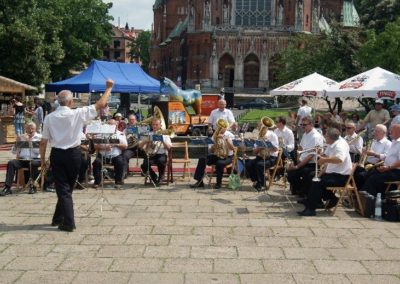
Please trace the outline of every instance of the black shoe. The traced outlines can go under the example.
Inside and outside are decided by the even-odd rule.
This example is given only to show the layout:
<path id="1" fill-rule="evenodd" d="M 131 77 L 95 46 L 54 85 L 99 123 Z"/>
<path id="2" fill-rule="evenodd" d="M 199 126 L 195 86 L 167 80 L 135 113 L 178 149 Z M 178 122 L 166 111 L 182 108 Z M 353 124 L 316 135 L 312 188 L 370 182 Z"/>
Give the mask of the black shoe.
<path id="1" fill-rule="evenodd" d="M 304 211 L 300 212 L 298 212 L 298 215 L 301 216 L 316 216 L 316 214 L 315 210 L 305 209 Z"/>
<path id="2" fill-rule="evenodd" d="M 221 188 L 221 184 L 216 184 L 215 187 L 215 189 L 220 189 Z"/>
<path id="3" fill-rule="evenodd" d="M 28 192 L 29 194 L 33 194 L 37 193 L 37 192 L 35 187 L 31 187 Z"/>
<path id="4" fill-rule="evenodd" d="M 253 183 L 253 188 L 257 190 L 257 192 L 258 192 L 262 191 L 262 187 L 260 183 L 258 182 L 254 184 Z"/>
<path id="5" fill-rule="evenodd" d="M 49 192 L 56 192 L 56 190 L 54 188 L 50 187 L 46 187 L 45 186 L 44 191 Z"/>
<path id="6" fill-rule="evenodd" d="M 51 226 L 53 226 L 53 227 L 62 225 L 63 221 L 52 221 Z"/>
<path id="7" fill-rule="evenodd" d="M 74 226 L 68 226 L 61 224 L 58 227 L 58 228 L 60 231 L 73 232 L 76 227 Z"/>
<path id="8" fill-rule="evenodd" d="M 325 208 L 328 209 L 334 208 L 337 204 L 339 199 L 337 197 L 333 197 L 335 198 L 329 200 L 326 205 Z"/>
<path id="9" fill-rule="evenodd" d="M 0 196 L 5 196 L 11 194 L 12 194 L 12 192 L 10 188 L 6 186 L 6 188 L 5 186 L 1 192 L 0 191 Z"/>
<path id="10" fill-rule="evenodd" d="M 204 185 L 203 181 L 199 181 L 194 184 L 189 186 L 192 188 L 199 188 L 204 187 Z"/>

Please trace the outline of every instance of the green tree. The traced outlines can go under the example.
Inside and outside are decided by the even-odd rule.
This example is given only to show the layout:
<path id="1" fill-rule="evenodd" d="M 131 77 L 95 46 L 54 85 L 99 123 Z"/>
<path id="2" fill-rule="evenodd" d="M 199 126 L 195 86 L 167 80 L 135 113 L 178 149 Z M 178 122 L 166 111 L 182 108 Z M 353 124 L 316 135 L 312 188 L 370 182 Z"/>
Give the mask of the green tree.
<path id="1" fill-rule="evenodd" d="M 142 63 L 142 67 L 145 72 L 149 72 L 148 71 L 150 60 L 150 46 L 151 32 L 149 31 L 142 31 L 138 36 L 130 45 L 131 51 L 130 49 L 129 55 L 132 62 L 134 58 L 140 58 L 140 59 Z"/>
<path id="2" fill-rule="evenodd" d="M 112 7 L 112 3 L 104 3 L 100 0 L 51 0 L 57 3 L 57 13 L 62 17 L 62 29 L 59 35 L 61 39 L 65 55 L 61 63 L 52 65 L 52 77 L 54 81 L 59 80 L 69 76 L 71 70 L 81 70 L 93 59 L 97 59 L 102 58 L 104 48 L 110 44 L 112 32 L 112 26 L 109 21 L 113 19 L 108 13 L 109 9 Z"/>
<path id="3" fill-rule="evenodd" d="M 381 67 L 395 73 L 400 73 L 400 59 L 399 55 L 400 51 L 400 17 L 396 22 L 388 23 L 385 27 L 384 31 L 378 34 L 371 30 L 367 33 L 367 39 L 365 43 L 360 50 L 358 54 L 359 59 L 368 69 L 373 68 L 377 66 Z"/>
<path id="4" fill-rule="evenodd" d="M 377 33 L 382 32 L 385 28 L 386 24 L 390 22 L 394 22 L 400 15 L 400 0 L 356 0 L 355 2 L 360 18 L 361 23 L 365 28 L 370 29 L 374 29 Z"/>
<path id="5" fill-rule="evenodd" d="M 5 0 L 0 3 L 0 74 L 22 82 L 37 86 L 49 80 L 51 73 L 51 64 L 58 64 L 64 55 L 61 41 L 58 34 L 61 30 L 61 22 L 57 14 L 54 13 L 51 0 L 23 0 L 17 1 L 9 0 Z"/>

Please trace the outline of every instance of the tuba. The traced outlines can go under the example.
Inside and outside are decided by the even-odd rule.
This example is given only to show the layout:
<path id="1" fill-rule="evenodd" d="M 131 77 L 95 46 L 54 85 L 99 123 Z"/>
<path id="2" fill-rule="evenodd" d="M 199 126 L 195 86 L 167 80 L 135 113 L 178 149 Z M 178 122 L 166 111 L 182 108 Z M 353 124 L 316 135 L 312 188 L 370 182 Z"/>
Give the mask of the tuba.
<path id="1" fill-rule="evenodd" d="M 229 125 L 227 121 L 221 118 L 217 122 L 217 128 L 213 135 L 214 145 L 214 153 L 218 158 L 222 159 L 226 159 L 228 155 L 229 150 L 226 144 L 226 142 L 224 138 L 219 136 L 222 129 L 226 129 L 230 126 Z"/>
<path id="2" fill-rule="evenodd" d="M 155 118 L 159 119 L 160 120 L 161 128 L 159 131 L 152 133 L 155 135 L 167 135 L 171 137 L 175 136 L 175 132 L 173 127 L 172 125 L 167 128 L 166 127 L 166 123 L 163 115 L 159 107 L 155 106 L 153 110 L 153 116 L 142 121 L 141 124 L 149 124 Z M 152 142 L 151 137 L 149 137 L 150 141 L 144 150 L 146 154 L 150 157 L 153 156 L 158 153 L 164 142 L 160 141 L 153 141 Z"/>
<path id="3" fill-rule="evenodd" d="M 265 116 L 261 118 L 260 123 L 260 128 L 258 138 L 260 140 L 265 140 L 265 136 L 267 133 L 268 129 L 273 127 L 275 126 L 274 121 L 274 120 L 267 116 Z M 270 156 L 269 149 L 265 149 L 265 148 L 260 150 L 259 155 L 260 156 L 264 159 L 268 159 Z"/>

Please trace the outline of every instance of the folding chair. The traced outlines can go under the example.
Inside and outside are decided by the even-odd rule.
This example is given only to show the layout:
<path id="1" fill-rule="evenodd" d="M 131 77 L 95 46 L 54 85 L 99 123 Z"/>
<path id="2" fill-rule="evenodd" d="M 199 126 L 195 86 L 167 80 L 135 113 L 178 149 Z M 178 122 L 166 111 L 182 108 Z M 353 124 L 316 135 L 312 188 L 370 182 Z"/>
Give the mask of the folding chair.
<path id="1" fill-rule="evenodd" d="M 390 187 L 393 185 L 397 185 L 397 190 L 400 190 L 400 181 L 391 181 L 389 182 L 385 182 L 386 186 L 387 184 L 385 191 L 385 193 L 389 191 Z"/>
<path id="2" fill-rule="evenodd" d="M 185 142 L 173 142 L 172 145 L 172 149 L 171 153 L 174 158 L 171 157 L 171 160 L 172 164 L 183 164 L 182 180 L 185 180 L 186 177 L 188 177 L 190 182 L 191 179 L 190 164 L 190 161 L 191 163 L 189 156 L 188 144 L 186 140 Z M 182 150 L 183 148 L 183 153 L 178 150 Z M 183 154 L 184 155 L 179 155 L 179 154 Z"/>
<path id="3" fill-rule="evenodd" d="M 207 167 L 206 169 L 206 173 L 209 172 L 209 174 L 207 174 L 207 176 L 209 180 L 208 183 L 210 187 L 211 185 L 213 176 L 214 177 L 216 177 L 215 169 L 215 165 L 211 165 L 209 169 L 211 168 L 212 169 L 207 171 Z M 233 169 L 233 161 L 225 167 L 225 170 L 227 174 L 230 174 Z M 233 156 L 236 156 L 237 154 L 237 147 L 234 147 L 233 154 Z"/>
<path id="4" fill-rule="evenodd" d="M 167 153 L 167 161 L 166 165 L 167 175 L 166 184 L 169 185 L 169 183 L 173 183 L 173 179 L 172 164 L 172 152 L 170 148 Z M 149 175 L 146 175 L 144 184 L 146 185 L 151 182 L 149 181 L 150 177 Z M 149 167 L 155 166 L 155 164 L 151 163 L 150 163 Z M 160 183 L 164 182 L 163 181 L 162 179 Z"/>
<path id="5" fill-rule="evenodd" d="M 363 217 L 364 211 L 360 198 L 355 182 L 354 177 L 354 172 L 358 164 L 356 163 L 357 164 L 353 164 L 351 173 L 344 186 L 340 187 L 327 187 L 326 190 L 331 190 L 334 194 L 339 193 L 339 198 L 338 202 L 334 208 L 332 210 L 332 215 L 334 215 L 339 204 L 340 203 L 342 203 L 344 197 L 347 196 L 351 202 L 353 208 L 357 210 L 354 205 L 353 197 L 353 193 L 355 195 L 360 213 Z"/>
<path id="6" fill-rule="evenodd" d="M 267 190 L 270 189 L 275 177 L 278 170 L 283 168 L 284 164 L 283 166 L 282 155 L 283 151 L 280 147 L 278 150 L 278 154 L 277 159 L 275 165 L 269 168 L 267 168 L 265 174 L 267 175 L 268 181 L 268 185 Z"/>

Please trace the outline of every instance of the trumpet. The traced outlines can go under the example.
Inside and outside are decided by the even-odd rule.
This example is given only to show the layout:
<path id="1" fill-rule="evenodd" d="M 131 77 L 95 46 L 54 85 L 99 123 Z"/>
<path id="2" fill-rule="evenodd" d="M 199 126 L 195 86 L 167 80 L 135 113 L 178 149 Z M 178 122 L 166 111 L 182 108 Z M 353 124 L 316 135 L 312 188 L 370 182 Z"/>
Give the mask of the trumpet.
<path id="1" fill-rule="evenodd" d="M 313 152 L 318 152 L 322 150 L 325 150 L 327 147 L 327 145 L 322 145 L 324 146 L 315 145 L 317 146 L 313 147 L 303 150 L 297 151 L 297 154 L 300 155 L 304 153 Z"/>
<path id="2" fill-rule="evenodd" d="M 356 136 L 350 140 L 346 142 L 350 145 L 351 144 L 360 138 L 367 130 L 368 129 L 365 129 L 363 130 L 356 135 L 358 136 Z"/>

